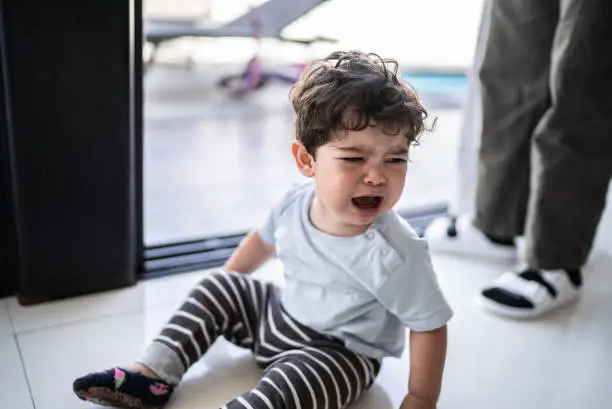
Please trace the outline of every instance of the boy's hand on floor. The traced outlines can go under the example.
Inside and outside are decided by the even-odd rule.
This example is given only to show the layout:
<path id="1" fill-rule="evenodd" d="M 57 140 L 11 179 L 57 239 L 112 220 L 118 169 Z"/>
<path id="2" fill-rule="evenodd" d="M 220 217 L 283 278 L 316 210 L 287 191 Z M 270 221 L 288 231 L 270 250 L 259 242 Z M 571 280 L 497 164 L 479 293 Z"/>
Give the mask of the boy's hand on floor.
<path id="1" fill-rule="evenodd" d="M 409 394 L 404 399 L 399 409 L 436 409 L 436 402 L 430 402 L 425 400 Z"/>

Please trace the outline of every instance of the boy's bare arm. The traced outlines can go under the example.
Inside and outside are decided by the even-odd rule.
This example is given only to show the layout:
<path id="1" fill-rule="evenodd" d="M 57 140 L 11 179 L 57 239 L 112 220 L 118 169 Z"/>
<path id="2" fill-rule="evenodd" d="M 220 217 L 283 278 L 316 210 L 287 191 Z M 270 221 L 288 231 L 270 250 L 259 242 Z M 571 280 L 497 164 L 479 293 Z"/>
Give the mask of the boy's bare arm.
<path id="1" fill-rule="evenodd" d="M 274 247 L 264 242 L 260 235 L 255 231 L 248 234 L 241 242 L 230 258 L 223 267 L 226 271 L 230 271 L 248 274 L 256 270 L 274 255 Z"/>
<path id="2" fill-rule="evenodd" d="M 440 394 L 446 355 L 447 341 L 447 328 L 445 326 L 435 330 L 424 332 L 419 332 L 411 331 L 410 338 L 410 366 L 409 393 L 403 401 L 400 409 L 435 409 Z"/>

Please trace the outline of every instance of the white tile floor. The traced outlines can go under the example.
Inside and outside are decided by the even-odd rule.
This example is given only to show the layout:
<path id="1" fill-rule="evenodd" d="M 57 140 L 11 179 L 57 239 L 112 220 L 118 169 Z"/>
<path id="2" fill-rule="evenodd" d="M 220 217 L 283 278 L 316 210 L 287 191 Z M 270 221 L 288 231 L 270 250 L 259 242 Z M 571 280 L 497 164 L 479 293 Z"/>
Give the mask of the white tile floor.
<path id="1" fill-rule="evenodd" d="M 612 395 L 609 390 L 612 373 L 612 256 L 596 257 L 588 272 L 584 297 L 576 304 L 537 321 L 510 321 L 488 315 L 475 306 L 473 299 L 479 288 L 502 271 L 504 266 L 494 266 L 437 255 L 434 259 L 441 285 L 457 313 L 450 325 L 450 340 L 444 389 L 439 408 L 502 409 L 518 408 L 527 409 L 609 409 L 612 405 Z M 0 300 L 0 403 L 0 409 L 65 409 L 95 407 L 78 400 L 71 392 L 72 379 L 89 371 L 127 363 L 135 359 L 176 308 L 187 291 L 205 273 L 197 272 L 143 282 L 132 288 L 29 307 L 21 307 L 12 299 Z M 192 368 L 170 404 L 168 409 L 215 408 L 255 384 L 260 374 L 249 353 L 219 341 L 204 359 Z M 375 386 L 353 407 L 357 409 L 396 409 L 406 389 L 409 355 L 399 359 L 387 359 Z M 280 280 L 280 265 L 273 261 L 257 273 L 265 279 Z"/>

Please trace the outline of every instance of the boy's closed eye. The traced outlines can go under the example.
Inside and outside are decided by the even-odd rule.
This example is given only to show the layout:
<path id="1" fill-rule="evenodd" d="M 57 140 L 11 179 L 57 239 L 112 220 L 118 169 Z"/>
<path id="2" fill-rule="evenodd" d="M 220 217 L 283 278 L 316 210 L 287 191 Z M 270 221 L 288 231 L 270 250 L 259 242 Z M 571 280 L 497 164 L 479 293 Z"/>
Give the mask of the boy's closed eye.
<path id="1" fill-rule="evenodd" d="M 339 158 L 340 160 L 351 163 L 358 163 L 362 162 L 366 159 L 362 157 L 342 157 L 344 158 Z M 392 164 L 403 164 L 407 162 L 407 158 L 399 158 L 395 157 L 397 158 L 390 158 L 386 159 L 386 162 Z"/>

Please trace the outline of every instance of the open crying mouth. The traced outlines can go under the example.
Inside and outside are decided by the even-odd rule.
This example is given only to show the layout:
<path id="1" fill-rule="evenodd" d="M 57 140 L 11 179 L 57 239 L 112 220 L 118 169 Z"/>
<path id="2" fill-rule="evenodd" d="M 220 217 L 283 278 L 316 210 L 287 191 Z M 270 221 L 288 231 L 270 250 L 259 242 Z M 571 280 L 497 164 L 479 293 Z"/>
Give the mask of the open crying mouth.
<path id="1" fill-rule="evenodd" d="M 370 209 L 377 208 L 380 204 L 382 200 L 382 196 L 361 196 L 352 199 L 352 201 L 357 207 L 365 209 Z"/>

